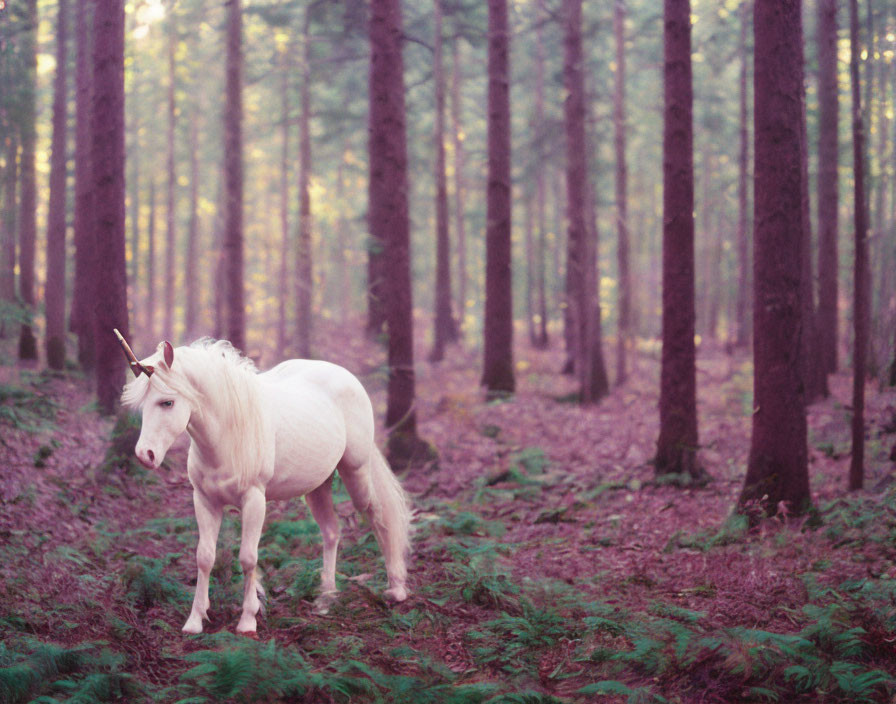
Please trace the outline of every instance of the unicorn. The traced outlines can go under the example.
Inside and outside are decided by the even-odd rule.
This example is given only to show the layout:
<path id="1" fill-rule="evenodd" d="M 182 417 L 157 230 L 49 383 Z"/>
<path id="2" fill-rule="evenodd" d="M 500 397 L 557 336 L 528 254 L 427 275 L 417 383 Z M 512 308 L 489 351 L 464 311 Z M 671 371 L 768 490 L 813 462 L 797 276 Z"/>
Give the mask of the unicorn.
<path id="1" fill-rule="evenodd" d="M 342 367 L 328 362 L 292 359 L 260 374 L 253 362 L 226 341 L 204 339 L 176 349 L 165 340 L 151 357 L 139 361 L 119 332 L 115 331 L 135 377 L 123 388 L 122 405 L 142 413 L 141 433 L 134 452 L 146 468 L 158 469 L 175 439 L 186 431 L 191 439 L 187 465 L 198 529 L 196 589 L 191 611 L 182 631 L 189 634 L 201 633 L 209 605 L 209 579 L 224 508 L 233 505 L 241 510 L 241 544 L 239 558 L 246 584 L 237 632 L 254 633 L 264 592 L 257 570 L 259 544 L 268 501 L 304 497 L 322 535 L 321 610 L 336 596 L 335 566 L 341 527 L 332 502 L 331 484 L 336 469 L 356 509 L 368 519 L 384 557 L 388 582 L 385 597 L 399 603 L 408 597 L 406 564 L 411 516 L 406 495 L 374 441 L 374 417 L 370 398 L 357 378 Z"/>

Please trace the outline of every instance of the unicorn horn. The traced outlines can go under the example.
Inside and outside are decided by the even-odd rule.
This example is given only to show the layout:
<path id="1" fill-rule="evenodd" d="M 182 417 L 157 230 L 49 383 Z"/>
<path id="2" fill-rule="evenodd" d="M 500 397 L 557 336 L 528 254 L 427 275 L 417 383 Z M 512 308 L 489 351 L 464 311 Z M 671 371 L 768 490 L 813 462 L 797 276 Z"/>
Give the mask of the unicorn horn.
<path id="1" fill-rule="evenodd" d="M 141 372 L 150 377 L 154 371 L 154 367 L 150 365 L 144 365 L 138 360 L 125 339 L 117 329 L 113 329 L 114 332 L 120 344 L 131 369 L 135 377 L 139 376 Z"/>

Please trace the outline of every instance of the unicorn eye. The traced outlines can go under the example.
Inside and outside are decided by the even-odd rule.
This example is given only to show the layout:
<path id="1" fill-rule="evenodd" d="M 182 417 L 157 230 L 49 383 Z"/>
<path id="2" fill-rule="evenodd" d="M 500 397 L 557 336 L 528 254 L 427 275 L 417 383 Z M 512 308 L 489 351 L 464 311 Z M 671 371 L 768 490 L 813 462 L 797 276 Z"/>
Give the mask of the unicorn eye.
<path id="1" fill-rule="evenodd" d="M 159 405 L 164 408 L 169 408 L 173 407 L 175 401 L 171 400 L 165 400 L 160 402 L 159 401 Z"/>

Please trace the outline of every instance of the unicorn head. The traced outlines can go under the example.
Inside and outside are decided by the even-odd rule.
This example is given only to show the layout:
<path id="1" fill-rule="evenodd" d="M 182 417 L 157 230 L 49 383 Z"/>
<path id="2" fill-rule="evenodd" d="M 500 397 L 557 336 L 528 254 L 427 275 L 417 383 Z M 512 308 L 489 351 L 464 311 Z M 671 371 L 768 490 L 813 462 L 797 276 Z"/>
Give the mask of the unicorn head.
<path id="1" fill-rule="evenodd" d="M 154 355 L 142 361 L 137 360 L 124 338 L 116 331 L 118 338 L 136 378 L 126 386 L 122 399 L 126 406 L 142 409 L 141 433 L 135 449 L 138 460 L 147 468 L 155 469 L 160 466 L 174 441 L 186 430 L 193 412 L 193 404 L 181 390 L 172 372 L 174 361 L 174 349 L 169 341 L 162 342 Z"/>

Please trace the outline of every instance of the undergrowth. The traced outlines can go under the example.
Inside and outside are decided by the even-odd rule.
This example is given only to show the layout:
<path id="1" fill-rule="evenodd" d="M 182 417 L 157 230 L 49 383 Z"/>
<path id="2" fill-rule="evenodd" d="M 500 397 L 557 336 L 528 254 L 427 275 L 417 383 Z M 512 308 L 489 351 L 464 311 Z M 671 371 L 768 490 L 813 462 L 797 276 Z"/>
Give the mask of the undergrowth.
<path id="1" fill-rule="evenodd" d="M 0 584 L 0 704 L 24 702 L 271 702 L 286 701 L 425 704 L 565 704 L 600 701 L 654 704 L 700 700 L 750 702 L 882 702 L 896 696 L 896 654 L 891 639 L 896 627 L 896 582 L 885 573 L 886 562 L 868 562 L 867 578 L 846 580 L 837 577 L 836 560 L 858 559 L 862 550 L 887 555 L 896 538 L 896 491 L 879 497 L 843 499 L 821 507 L 805 522 L 762 537 L 736 514 L 715 529 L 674 534 L 664 546 L 666 555 L 682 550 L 700 559 L 745 553 L 767 557 L 783 548 L 790 531 L 802 530 L 831 549 L 792 580 L 806 592 L 778 606 L 775 619 L 738 623 L 713 609 L 717 586 L 686 583 L 673 593 L 651 580 L 608 579 L 600 574 L 567 582 L 536 575 L 520 579 L 511 524 L 475 503 L 434 502 L 420 509 L 411 598 L 400 606 L 385 603 L 382 559 L 372 533 L 361 523 L 348 527 L 338 563 L 340 592 L 326 616 L 313 612 L 319 587 L 320 533 L 307 511 L 299 506 L 270 518 L 258 551 L 269 598 L 257 640 L 231 635 L 241 597 L 238 520 L 228 514 L 222 526 L 211 584 L 212 618 L 204 635 L 186 638 L 179 629 L 188 612 L 195 576 L 195 521 L 190 518 L 160 516 L 121 533 L 110 521 L 96 524 L 84 542 L 47 548 L 29 566 L 68 573 L 73 594 L 60 593 L 58 604 L 42 602 L 41 585 L 29 585 L 23 575 Z M 529 500 L 549 482 L 543 453 L 530 449 L 511 454 L 501 473 L 470 490 L 482 499 L 507 494 L 526 503 L 534 520 L 545 514 Z M 6 544 L 0 554 L 6 564 L 16 563 L 15 547 Z M 604 501 L 606 488 L 592 494 L 586 501 Z M 626 599 L 626 589 L 637 589 L 640 600 Z"/>

